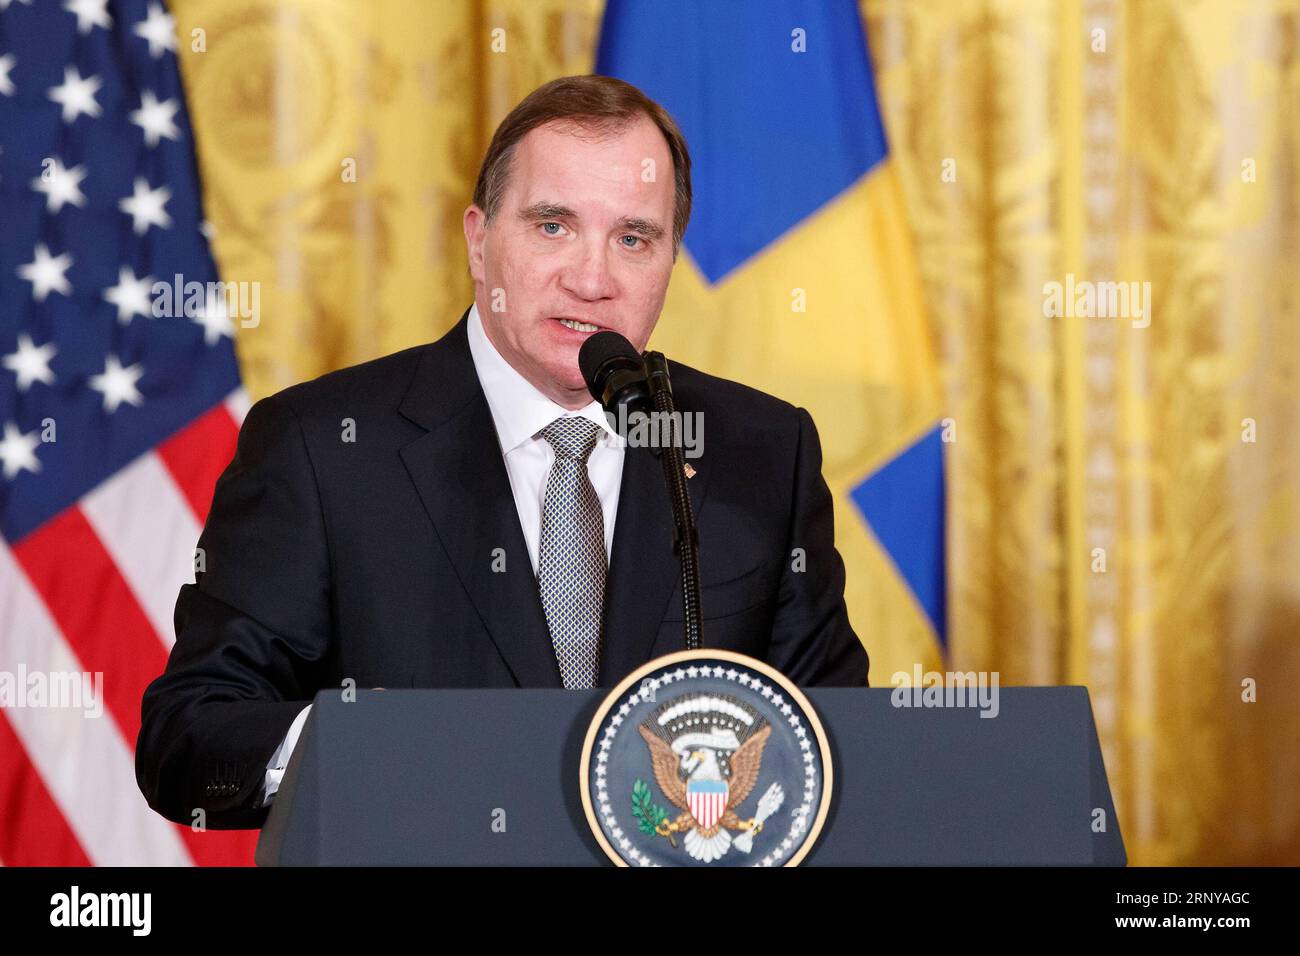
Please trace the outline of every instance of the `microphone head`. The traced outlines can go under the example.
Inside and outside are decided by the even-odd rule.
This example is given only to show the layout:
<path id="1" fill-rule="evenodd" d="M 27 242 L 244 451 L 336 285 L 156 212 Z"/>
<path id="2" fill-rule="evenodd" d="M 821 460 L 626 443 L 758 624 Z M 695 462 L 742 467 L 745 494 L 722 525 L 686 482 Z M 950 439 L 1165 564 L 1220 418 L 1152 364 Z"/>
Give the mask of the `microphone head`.
<path id="1" fill-rule="evenodd" d="M 618 334 L 607 329 L 586 338 L 577 354 L 577 366 L 581 371 L 586 385 L 595 401 L 602 401 L 601 393 L 604 388 L 604 379 L 612 369 L 630 363 L 635 367 L 641 364 L 641 356 L 628 340 Z"/>
<path id="2" fill-rule="evenodd" d="M 631 413 L 647 411 L 653 406 L 645 366 L 640 355 L 627 339 L 615 332 L 603 331 L 589 336 L 584 342 L 579 353 L 579 366 L 590 393 L 601 405 L 615 430 L 626 438 L 624 430 Z"/>
<path id="3" fill-rule="evenodd" d="M 581 346 L 578 358 L 579 367 L 589 390 L 595 399 L 604 403 L 607 399 L 605 392 L 607 382 L 611 373 L 620 369 L 638 372 L 644 377 L 641 356 L 626 338 L 614 331 L 604 330 L 589 336 Z"/>

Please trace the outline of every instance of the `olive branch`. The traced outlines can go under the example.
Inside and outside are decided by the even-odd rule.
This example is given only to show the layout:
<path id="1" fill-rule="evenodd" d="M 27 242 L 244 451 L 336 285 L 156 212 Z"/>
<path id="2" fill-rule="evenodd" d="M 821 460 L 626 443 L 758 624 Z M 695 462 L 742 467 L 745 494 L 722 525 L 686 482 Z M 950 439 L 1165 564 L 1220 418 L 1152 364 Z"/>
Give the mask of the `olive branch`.
<path id="1" fill-rule="evenodd" d="M 641 831 L 648 834 L 656 834 L 659 826 L 667 820 L 669 815 L 664 808 L 654 803 L 651 789 L 647 783 L 639 778 L 634 781 L 632 792 L 632 812 L 638 822 L 638 826 Z"/>

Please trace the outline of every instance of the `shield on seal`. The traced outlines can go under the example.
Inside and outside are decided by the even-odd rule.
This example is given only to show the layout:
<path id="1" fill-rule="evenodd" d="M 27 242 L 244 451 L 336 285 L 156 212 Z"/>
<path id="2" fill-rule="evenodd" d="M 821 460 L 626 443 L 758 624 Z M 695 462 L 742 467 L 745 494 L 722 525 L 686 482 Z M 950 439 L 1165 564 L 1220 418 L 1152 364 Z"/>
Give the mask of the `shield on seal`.
<path id="1" fill-rule="evenodd" d="M 687 782 L 687 802 L 691 814 L 702 829 L 707 829 L 716 825 L 726 809 L 729 787 L 725 780 L 704 780 L 692 779 Z"/>

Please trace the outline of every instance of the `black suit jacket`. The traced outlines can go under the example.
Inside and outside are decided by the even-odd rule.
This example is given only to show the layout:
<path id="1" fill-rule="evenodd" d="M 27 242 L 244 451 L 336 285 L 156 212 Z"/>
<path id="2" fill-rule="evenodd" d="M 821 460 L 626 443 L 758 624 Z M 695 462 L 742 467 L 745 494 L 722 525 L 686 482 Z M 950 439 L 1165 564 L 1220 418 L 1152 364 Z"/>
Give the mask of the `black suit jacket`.
<path id="1" fill-rule="evenodd" d="M 443 339 L 297 385 L 253 405 L 241 429 L 236 455 L 219 480 L 199 545 L 206 568 L 180 592 L 174 616 L 177 638 L 165 671 L 145 692 L 136 754 L 138 782 L 151 807 L 170 819 L 187 823 L 201 806 L 212 828 L 259 826 L 267 813 L 255 805 L 267 762 L 292 721 L 318 690 L 353 680 L 356 687 L 562 687 L 561 680 L 491 413 L 472 363 L 465 316 Z M 746 653 L 773 665 L 801 685 L 866 685 L 868 659 L 846 616 L 843 564 L 833 544 L 832 498 L 822 477 L 819 439 L 808 412 L 750 388 L 672 363 L 673 392 L 680 410 L 704 412 L 703 452 L 688 483 L 700 534 L 703 644 Z M 683 647 L 682 614 L 670 508 L 659 460 L 646 448 L 626 449 L 606 595 L 599 684 L 611 686 L 642 662 Z M 806 571 L 791 570 L 795 548 L 805 549 Z"/>

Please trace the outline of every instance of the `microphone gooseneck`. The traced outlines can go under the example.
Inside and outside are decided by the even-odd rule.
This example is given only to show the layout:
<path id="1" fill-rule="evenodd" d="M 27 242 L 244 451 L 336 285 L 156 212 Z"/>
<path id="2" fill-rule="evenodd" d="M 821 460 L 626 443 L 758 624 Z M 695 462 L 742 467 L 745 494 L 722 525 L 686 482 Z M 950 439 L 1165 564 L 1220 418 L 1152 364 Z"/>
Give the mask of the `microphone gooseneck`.
<path id="1" fill-rule="evenodd" d="M 685 462 L 679 416 L 676 410 L 666 358 L 661 352 L 645 352 L 644 361 L 654 412 L 661 415 L 660 436 L 666 428 L 669 436 L 660 456 L 674 517 L 674 549 L 680 561 L 685 645 L 688 651 L 701 647 L 701 626 L 700 613 L 701 601 L 698 556 L 698 532 L 686 483 Z"/>

